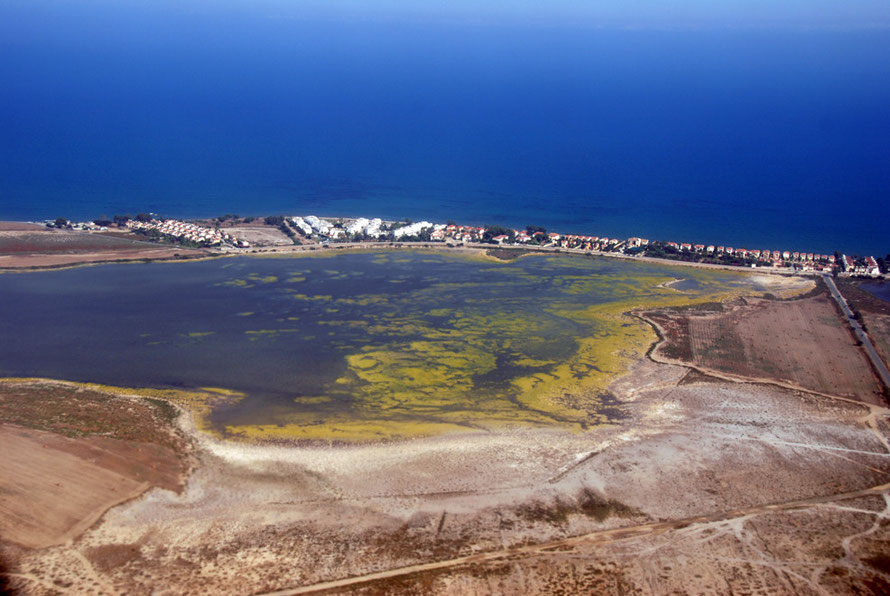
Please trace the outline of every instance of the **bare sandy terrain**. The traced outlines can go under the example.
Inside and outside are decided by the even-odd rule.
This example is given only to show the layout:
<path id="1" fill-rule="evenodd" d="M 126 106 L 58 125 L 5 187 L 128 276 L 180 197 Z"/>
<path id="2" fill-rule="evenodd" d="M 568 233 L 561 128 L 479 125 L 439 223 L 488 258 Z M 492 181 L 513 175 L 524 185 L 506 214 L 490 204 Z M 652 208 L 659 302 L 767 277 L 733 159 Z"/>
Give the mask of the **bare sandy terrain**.
<path id="1" fill-rule="evenodd" d="M 156 244 L 141 241 L 134 237 L 125 238 L 97 233 L 91 233 L 79 231 L 48 229 L 44 228 L 33 231 L 25 230 L 8 230 L 0 231 L 0 252 L 7 255 L 39 253 L 49 254 L 112 250 L 118 251 L 127 250 L 140 250 L 146 247 L 157 248 Z"/>
<path id="2" fill-rule="evenodd" d="M 868 363 L 830 299 L 822 293 L 805 298 L 785 301 L 747 300 L 732 304 L 709 305 L 702 308 L 670 310 L 644 314 L 646 318 L 658 325 L 670 339 L 655 351 L 655 356 L 669 362 L 691 363 L 700 368 L 744 378 L 769 380 L 826 394 L 849 397 L 876 404 L 886 405 L 880 386 Z"/>
<path id="3" fill-rule="evenodd" d="M 249 224 L 239 224 L 231 226 L 225 226 L 225 232 L 250 242 L 252 246 L 260 247 L 279 246 L 293 246 L 292 240 L 275 226 L 270 226 L 260 223 L 253 223 Z"/>
<path id="4" fill-rule="evenodd" d="M 15 231 L 13 232 L 29 231 L 33 232 L 38 231 L 45 231 L 48 229 L 43 225 L 25 222 L 4 221 L 0 221 L 0 232 Z"/>

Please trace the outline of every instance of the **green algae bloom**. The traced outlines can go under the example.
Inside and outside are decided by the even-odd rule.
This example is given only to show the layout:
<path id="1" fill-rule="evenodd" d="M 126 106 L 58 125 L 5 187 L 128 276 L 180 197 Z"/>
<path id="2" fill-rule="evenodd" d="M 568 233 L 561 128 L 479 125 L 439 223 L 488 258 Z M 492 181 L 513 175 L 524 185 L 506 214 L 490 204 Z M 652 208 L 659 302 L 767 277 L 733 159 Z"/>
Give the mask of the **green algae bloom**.
<path id="1" fill-rule="evenodd" d="M 335 302 L 339 308 L 311 307 L 317 318 L 312 325 L 328 327 L 325 337 L 336 339 L 335 350 L 342 355 L 342 372 L 322 385 L 323 396 L 295 397 L 293 410 L 275 409 L 275 420 L 252 416 L 250 421 L 220 418 L 228 435 L 252 439 L 323 439 L 349 441 L 384 440 L 458 431 L 491 430 L 512 426 L 560 426 L 577 430 L 614 422 L 621 413 L 609 399 L 608 386 L 647 350 L 654 338 L 650 328 L 628 312 L 636 309 L 713 301 L 757 290 L 743 273 L 661 266 L 598 258 L 579 258 L 557 255 L 533 255 L 506 264 L 436 252 L 362 254 L 360 272 L 371 284 L 328 292 L 326 282 L 313 278 L 315 272 L 325 275 L 328 285 L 341 277 L 355 277 L 356 255 L 344 255 L 338 269 L 306 270 L 302 274 L 315 283 L 314 293 L 289 293 L 290 297 L 309 304 Z M 676 290 L 669 281 L 690 280 L 683 291 Z"/>

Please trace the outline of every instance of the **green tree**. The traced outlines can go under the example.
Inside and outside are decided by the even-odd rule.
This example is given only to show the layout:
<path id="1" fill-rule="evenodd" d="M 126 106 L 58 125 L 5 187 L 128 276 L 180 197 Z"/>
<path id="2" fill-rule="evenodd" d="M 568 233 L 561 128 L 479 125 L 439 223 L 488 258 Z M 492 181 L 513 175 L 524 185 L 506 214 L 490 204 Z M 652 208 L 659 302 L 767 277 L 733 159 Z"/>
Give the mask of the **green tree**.
<path id="1" fill-rule="evenodd" d="M 67 218 L 61 217 L 57 217 L 54 222 L 55 227 L 58 228 L 63 228 L 67 226 L 69 221 Z"/>
<path id="2" fill-rule="evenodd" d="M 513 242 L 515 239 L 515 234 L 514 230 L 501 226 L 486 226 L 482 238 L 483 242 L 493 242 L 493 239 L 498 236 L 504 235 L 508 236 L 508 241 Z"/>

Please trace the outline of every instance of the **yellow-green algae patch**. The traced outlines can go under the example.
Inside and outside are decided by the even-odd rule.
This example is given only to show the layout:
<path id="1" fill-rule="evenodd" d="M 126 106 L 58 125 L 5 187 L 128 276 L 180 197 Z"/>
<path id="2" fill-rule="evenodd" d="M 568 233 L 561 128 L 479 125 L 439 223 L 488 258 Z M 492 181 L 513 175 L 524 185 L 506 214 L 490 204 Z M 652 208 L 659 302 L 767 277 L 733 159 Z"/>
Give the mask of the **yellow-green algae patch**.
<path id="1" fill-rule="evenodd" d="M 265 284 L 274 283 L 278 281 L 278 277 L 274 275 L 265 275 L 265 276 L 258 274 L 248 274 L 248 279 L 255 282 Z"/>
<path id="2" fill-rule="evenodd" d="M 373 442 L 397 439 L 405 439 L 449 433 L 466 432 L 476 430 L 470 427 L 440 422 L 378 420 L 362 421 L 351 420 L 327 421 L 315 424 L 247 425 L 230 425 L 224 429 L 228 436 L 246 440 L 258 441 L 281 440 L 336 441 L 341 442 Z"/>
<path id="3" fill-rule="evenodd" d="M 237 287 L 244 288 L 250 288 L 255 286 L 249 283 L 246 279 L 233 279 L 221 283 L 218 285 L 227 286 Z"/>
<path id="4" fill-rule="evenodd" d="M 615 409 L 607 393 L 608 385 L 643 355 L 655 338 L 650 327 L 627 313 L 637 309 L 718 301 L 742 294 L 758 293 L 745 274 L 710 270 L 681 270 L 685 277 L 694 279 L 697 287 L 680 294 L 667 283 L 678 278 L 676 268 L 627 265 L 619 270 L 559 273 L 565 257 L 546 257 L 535 272 L 516 265 L 487 265 L 485 287 L 495 292 L 480 292 L 480 282 L 440 281 L 403 295 L 369 293 L 335 299 L 340 305 L 371 308 L 369 320 L 363 321 L 372 343 L 345 354 L 346 372 L 327 387 L 333 396 L 349 396 L 350 414 L 304 412 L 280 416 L 275 424 L 229 424 L 225 428 L 227 434 L 248 439 L 314 439 L 365 441 L 415 437 L 447 432 L 498 428 L 519 425 L 560 425 L 577 430 L 614 421 Z M 518 283 L 537 283 L 542 275 L 549 276 L 549 289 L 537 301 L 510 291 Z M 405 260 L 379 255 L 372 263 L 390 265 Z M 313 398 L 295 398 L 297 404 L 331 403 Z M 328 326 L 357 325 L 352 321 L 320 321 Z M 443 296 L 455 303 L 449 306 L 438 305 Z M 590 300 L 608 294 L 608 301 Z"/>
<path id="5" fill-rule="evenodd" d="M 253 341 L 265 338 L 272 338 L 284 333 L 297 333 L 301 330 L 293 328 L 283 328 L 279 329 L 269 329 L 247 330 L 244 332 L 249 340 Z"/>

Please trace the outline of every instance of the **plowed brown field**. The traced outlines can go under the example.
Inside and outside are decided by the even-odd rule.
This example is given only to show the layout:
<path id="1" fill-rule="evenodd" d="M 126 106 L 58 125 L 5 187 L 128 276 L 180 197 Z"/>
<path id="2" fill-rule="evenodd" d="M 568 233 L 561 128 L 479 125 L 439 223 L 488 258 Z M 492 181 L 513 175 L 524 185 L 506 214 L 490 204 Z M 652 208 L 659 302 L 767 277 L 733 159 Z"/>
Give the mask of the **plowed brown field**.
<path id="1" fill-rule="evenodd" d="M 138 495 L 153 486 L 177 490 L 183 485 L 186 461 L 182 455 L 186 443 L 172 431 L 168 412 L 160 406 L 58 384 L 26 383 L 20 384 L 2 383 L 0 387 L 0 442 L 3 452 L 0 462 L 0 542 L 12 542 L 25 547 L 40 548 L 65 542 L 90 526 L 110 507 Z"/>
<path id="2" fill-rule="evenodd" d="M 110 233 L 95 233 L 61 230 L 52 230 L 28 224 L 19 224 L 15 222 L 0 222 L 0 269 L 10 269 L 60 267 L 88 263 L 149 259 L 195 258 L 207 254 L 202 250 L 161 245 L 144 241 L 131 234 Z"/>
<path id="3" fill-rule="evenodd" d="M 0 536 L 24 546 L 39 548 L 61 543 L 88 527 L 107 509 L 117 503 L 138 495 L 149 486 L 149 482 L 140 482 L 131 475 L 118 473 L 78 455 L 87 446 L 80 441 L 45 432 L 4 425 L 0 427 L 0 440 L 3 444 L 5 455 L 0 460 L 0 476 L 3 480 L 0 495 Z M 128 457 L 128 445 L 118 445 L 117 457 Z"/>
<path id="4" fill-rule="evenodd" d="M 717 305 L 705 310 L 668 310 L 644 315 L 659 326 L 669 339 L 655 350 L 655 356 L 741 377 L 774 381 L 828 394 L 852 398 L 874 404 L 885 404 L 881 391 L 868 362 L 829 298 L 823 294 L 789 301 L 756 300 L 728 305 Z"/>

